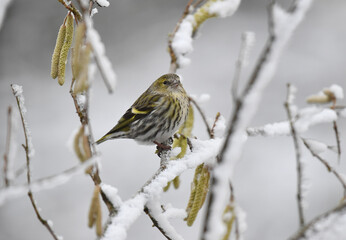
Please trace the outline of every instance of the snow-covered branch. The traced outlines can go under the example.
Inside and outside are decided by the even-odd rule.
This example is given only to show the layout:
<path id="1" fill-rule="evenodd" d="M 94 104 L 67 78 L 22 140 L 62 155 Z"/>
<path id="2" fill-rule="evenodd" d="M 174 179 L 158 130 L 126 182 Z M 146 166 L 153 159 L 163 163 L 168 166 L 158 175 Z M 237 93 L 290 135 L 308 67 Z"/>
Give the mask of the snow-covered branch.
<path id="1" fill-rule="evenodd" d="M 289 238 L 289 240 L 298 240 L 333 239 L 345 239 L 346 237 L 345 224 L 346 226 L 346 202 L 344 202 L 332 210 L 326 212 L 319 216 L 314 219 L 304 227 L 298 231 L 295 235 Z"/>
<path id="2" fill-rule="evenodd" d="M 97 157 L 88 160 L 81 164 L 79 164 L 58 174 L 31 181 L 30 185 L 28 184 L 17 185 L 13 185 L 7 188 L 0 189 L 0 205 L 4 204 L 8 200 L 26 195 L 29 190 L 33 192 L 37 192 L 54 188 L 58 186 L 62 185 L 66 183 L 73 177 L 79 174 L 84 174 L 86 169 L 87 169 L 98 161 Z"/>
<path id="3" fill-rule="evenodd" d="M 178 22 L 173 32 L 170 36 L 168 43 L 168 48 L 171 59 L 170 72 L 176 72 L 177 68 L 181 68 L 185 67 L 190 64 L 191 60 L 185 56 L 189 54 L 193 51 L 193 40 L 196 33 L 202 23 L 208 19 L 214 17 L 218 17 L 223 18 L 231 16 L 236 12 L 241 1 L 242 0 L 208 0 L 202 5 L 197 8 L 193 8 L 199 5 L 200 1 L 198 1 L 192 6 L 193 0 L 190 0 L 187 5 L 183 14 L 181 18 Z"/>
<path id="4" fill-rule="evenodd" d="M 287 87 L 287 99 L 284 105 L 285 105 L 286 110 L 290 127 L 290 129 L 293 140 L 295 151 L 296 156 L 297 182 L 297 194 L 298 212 L 300 225 L 301 227 L 304 225 L 305 219 L 304 221 L 303 202 L 303 166 L 301 158 L 302 153 L 301 152 L 301 144 L 299 141 L 299 136 L 296 131 L 295 124 L 292 111 L 295 106 L 293 105 L 293 101 L 295 97 L 296 88 L 290 84 L 288 84 Z"/>
<path id="5" fill-rule="evenodd" d="M 188 169 L 192 169 L 204 162 L 212 164 L 219 150 L 221 139 L 213 139 L 204 141 L 198 140 L 191 140 L 195 151 L 188 154 L 183 158 L 175 161 L 168 161 L 163 169 L 162 166 L 156 173 L 138 192 L 135 196 L 128 200 L 123 202 L 117 210 L 117 213 L 109 218 L 102 240 L 115 239 L 120 240 L 125 239 L 127 235 L 127 231 L 134 222 L 140 215 L 143 210 L 145 205 L 155 196 L 159 196 L 163 192 L 163 188 L 167 185 L 167 183 Z"/>
<path id="6" fill-rule="evenodd" d="M 273 76 L 281 54 L 284 47 L 303 18 L 310 6 L 312 0 L 300 0 L 294 10 L 289 12 L 283 9 L 273 1 L 269 4 L 269 36 L 267 44 L 243 92 L 236 103 L 229 122 L 227 135 L 224 143 L 219 155 L 218 164 L 214 167 L 212 175 L 211 188 L 202 239 L 219 239 L 224 235 L 226 228 L 222 222 L 221 216 L 227 203 L 229 194 L 228 187 L 228 178 L 232 175 L 235 164 L 239 161 L 242 150 L 247 138 L 245 131 L 252 117 L 255 113 L 261 98 L 261 94 L 266 86 L 271 80 Z M 223 157 L 227 149 L 228 154 L 228 158 Z"/>
<path id="7" fill-rule="evenodd" d="M 339 181 L 342 185 L 344 190 L 344 198 L 346 198 L 346 179 L 333 167 L 323 158 L 317 153 L 321 152 L 329 148 L 324 144 L 313 140 L 303 139 L 302 140 L 303 142 L 306 147 L 314 157 L 318 159 L 323 164 L 324 164 L 328 171 L 334 174 L 335 176 Z"/>

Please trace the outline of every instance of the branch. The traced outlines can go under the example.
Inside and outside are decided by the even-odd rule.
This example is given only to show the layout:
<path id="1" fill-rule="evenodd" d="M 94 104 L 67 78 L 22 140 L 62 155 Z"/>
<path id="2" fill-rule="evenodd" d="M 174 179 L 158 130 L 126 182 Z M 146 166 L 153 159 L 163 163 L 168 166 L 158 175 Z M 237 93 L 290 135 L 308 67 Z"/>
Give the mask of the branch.
<path id="1" fill-rule="evenodd" d="M 5 186 L 7 187 L 10 185 L 9 172 L 10 159 L 9 158 L 11 146 L 12 138 L 13 136 L 11 135 L 12 131 L 12 107 L 10 106 L 8 107 L 7 116 L 7 131 L 6 140 L 5 153 L 3 157 L 4 159 L 4 163 L 3 167 L 4 177 Z"/>
<path id="2" fill-rule="evenodd" d="M 307 107 L 300 110 L 297 114 L 295 118 L 295 128 L 297 133 L 301 134 L 308 131 L 312 127 L 319 124 L 327 123 L 331 123 L 337 120 L 338 116 L 335 110 L 329 109 L 321 109 L 314 106 L 312 107 Z M 289 136 L 291 133 L 290 128 L 289 121 L 281 121 L 283 122 L 278 122 L 270 124 L 267 124 L 261 127 L 251 127 L 246 129 L 247 135 L 251 137 L 260 136 Z"/>
<path id="3" fill-rule="evenodd" d="M 27 177 L 27 182 L 30 187 L 31 183 L 30 162 L 34 150 L 33 147 L 31 140 L 31 136 L 29 134 L 29 129 L 24 115 L 26 111 L 24 104 L 24 96 L 22 95 L 23 89 L 22 91 L 22 86 L 18 86 L 18 85 L 13 84 L 11 85 L 13 93 L 13 94 L 16 98 L 17 103 L 21 118 L 24 133 L 25 141 L 25 145 L 23 145 L 26 155 Z M 42 224 L 44 225 L 55 240 L 58 240 L 59 238 L 55 233 L 54 231 L 47 220 L 46 220 L 41 216 L 35 201 L 34 198 L 33 194 L 30 188 L 29 187 L 28 195 L 35 212 L 37 217 Z"/>
<path id="4" fill-rule="evenodd" d="M 318 155 L 319 154 L 315 152 L 312 147 L 308 142 L 306 139 L 302 138 L 303 143 L 313 156 L 319 160 L 320 160 L 321 163 L 324 164 L 328 171 L 334 174 L 335 176 L 339 181 L 342 185 L 344 189 L 344 197 L 346 200 L 346 182 L 344 178 L 340 173 L 327 162 L 329 161 L 327 161 Z"/>
<path id="5" fill-rule="evenodd" d="M 297 240 L 318 239 L 345 239 L 346 235 L 345 234 L 344 227 L 346 223 L 345 219 L 346 213 L 346 201 L 341 204 L 333 209 L 322 214 L 311 221 L 297 232 L 296 234 L 289 238 L 289 240 Z"/>
<path id="6" fill-rule="evenodd" d="M 149 216 L 153 223 L 155 227 L 157 227 L 162 234 L 163 234 L 166 239 L 171 240 L 183 240 L 182 236 L 180 236 L 169 222 L 166 216 L 162 213 L 162 209 L 158 200 L 159 198 L 158 196 L 152 200 L 148 201 L 144 208 L 145 213 Z"/>
<path id="7" fill-rule="evenodd" d="M 220 239 L 226 230 L 223 225 L 221 217 L 224 209 L 227 203 L 228 185 L 228 180 L 234 169 L 235 164 L 239 161 L 242 149 L 246 140 L 245 130 L 249 124 L 252 117 L 255 113 L 263 91 L 266 86 L 271 80 L 274 74 L 281 53 L 284 47 L 292 35 L 294 30 L 300 23 L 311 4 L 311 0 L 300 0 L 294 11 L 288 13 L 273 2 L 269 5 L 269 36 L 265 48 L 243 92 L 235 104 L 231 117 L 228 124 L 228 131 L 219 155 L 217 163 L 212 172 L 211 187 L 204 223 L 204 227 L 201 239 Z M 227 149 L 229 161 L 225 159 L 225 153 Z M 212 226 L 218 226 L 216 229 Z"/>
<path id="8" fill-rule="evenodd" d="M 163 193 L 163 189 L 167 184 L 170 181 L 187 170 L 192 169 L 204 162 L 212 162 L 217 154 L 221 143 L 221 139 L 215 139 L 202 141 L 193 139 L 192 142 L 194 146 L 194 152 L 186 154 L 186 156 L 178 161 L 168 161 L 165 165 L 160 167 L 157 171 L 138 192 L 135 196 L 126 201 L 119 207 L 116 215 L 114 214 L 110 216 L 107 222 L 104 234 L 102 240 L 114 239 L 121 240 L 126 239 L 127 231 L 133 223 L 140 215 L 148 201 L 154 196 L 158 196 Z"/>
<path id="9" fill-rule="evenodd" d="M 303 201 L 302 182 L 303 180 L 303 173 L 301 157 L 301 150 L 300 145 L 298 141 L 298 136 L 296 132 L 292 114 L 291 110 L 292 106 L 291 107 L 294 96 L 295 89 L 292 85 L 288 84 L 287 85 L 287 99 L 284 105 L 286 109 L 290 125 L 291 133 L 293 139 L 296 156 L 297 172 L 297 195 L 298 211 L 299 217 L 300 227 L 304 226 L 304 222 Z"/>
<path id="10" fill-rule="evenodd" d="M 32 192 L 38 192 L 43 190 L 50 189 L 55 187 L 66 183 L 74 176 L 78 174 L 84 173 L 86 169 L 93 165 L 98 160 L 96 157 L 88 160 L 83 163 L 70 168 L 60 173 L 46 177 L 33 181 L 29 184 L 18 185 L 9 187 L 4 189 L 0 189 L 0 205 L 2 205 L 6 200 L 25 195 L 29 190 Z"/>
<path id="11" fill-rule="evenodd" d="M 246 66 L 248 62 L 248 56 L 251 49 L 255 41 L 255 34 L 252 32 L 243 32 L 241 38 L 241 44 L 239 53 L 238 58 L 235 65 L 236 65 L 235 72 L 234 70 L 234 75 L 231 88 L 231 92 L 234 103 L 236 103 L 238 96 L 238 83 L 240 79 L 241 72 Z"/>

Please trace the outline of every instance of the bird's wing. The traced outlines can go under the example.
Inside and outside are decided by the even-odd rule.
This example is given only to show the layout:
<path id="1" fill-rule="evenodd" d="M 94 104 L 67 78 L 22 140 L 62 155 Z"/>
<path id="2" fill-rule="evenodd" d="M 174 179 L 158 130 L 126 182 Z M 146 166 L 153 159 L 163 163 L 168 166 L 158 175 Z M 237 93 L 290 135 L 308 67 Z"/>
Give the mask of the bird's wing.
<path id="1" fill-rule="evenodd" d="M 115 137 L 115 134 L 120 132 L 125 133 L 130 131 L 130 127 L 131 123 L 142 118 L 143 118 L 148 115 L 159 105 L 161 97 L 163 96 L 159 95 L 155 95 L 150 97 L 142 98 L 144 94 L 132 105 L 132 107 L 128 109 L 115 126 L 106 134 L 99 140 L 98 139 L 97 143 L 100 143 L 109 139 L 110 138 Z"/>

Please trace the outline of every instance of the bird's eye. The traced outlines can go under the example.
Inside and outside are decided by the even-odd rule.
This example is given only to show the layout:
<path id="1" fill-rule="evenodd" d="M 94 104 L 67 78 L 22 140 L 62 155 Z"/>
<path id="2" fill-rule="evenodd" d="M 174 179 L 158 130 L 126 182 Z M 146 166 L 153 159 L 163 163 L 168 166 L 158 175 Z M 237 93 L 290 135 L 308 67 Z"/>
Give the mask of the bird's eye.
<path id="1" fill-rule="evenodd" d="M 168 82 L 167 80 L 163 82 L 163 84 L 168 85 L 169 84 L 169 80 Z"/>

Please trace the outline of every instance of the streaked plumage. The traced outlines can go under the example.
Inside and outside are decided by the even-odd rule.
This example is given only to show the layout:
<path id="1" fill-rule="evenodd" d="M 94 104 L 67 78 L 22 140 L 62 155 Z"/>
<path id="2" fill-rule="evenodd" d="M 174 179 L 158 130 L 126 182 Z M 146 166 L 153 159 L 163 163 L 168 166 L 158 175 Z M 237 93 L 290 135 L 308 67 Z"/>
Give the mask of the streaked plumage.
<path id="1" fill-rule="evenodd" d="M 172 73 L 170 74 L 166 74 L 157 79 L 134 103 L 126 112 L 112 129 L 95 143 L 99 144 L 109 139 L 122 138 L 127 138 L 136 140 L 140 142 L 149 143 L 151 142 L 162 143 L 169 139 L 178 129 L 181 124 L 185 121 L 188 114 L 189 104 L 188 97 L 180 82 L 180 77 L 177 75 Z"/>

